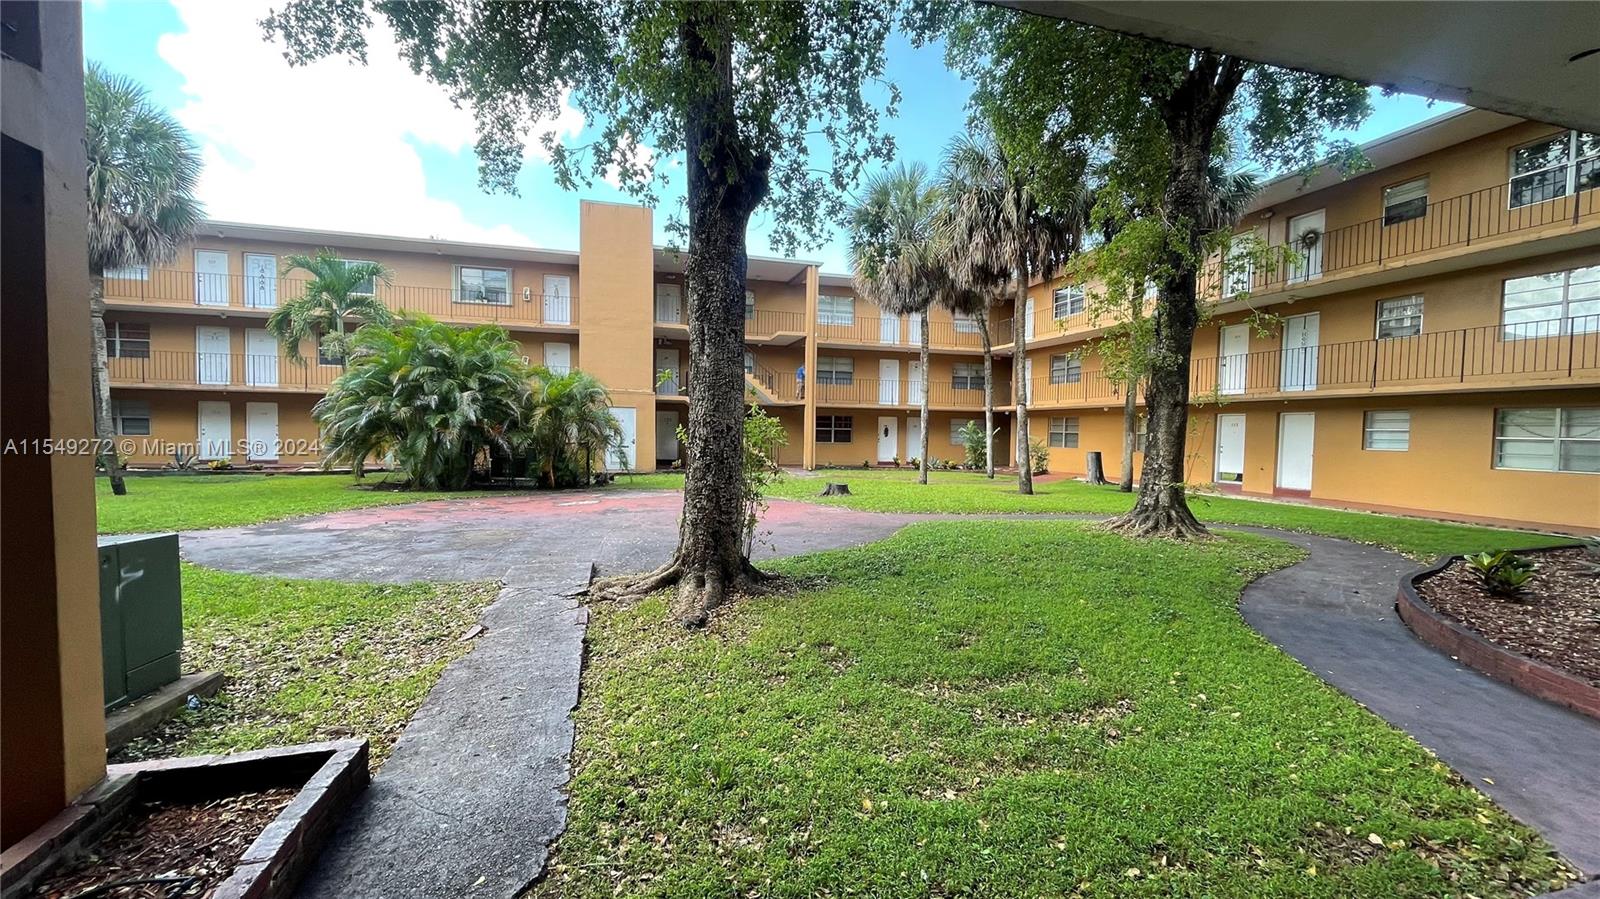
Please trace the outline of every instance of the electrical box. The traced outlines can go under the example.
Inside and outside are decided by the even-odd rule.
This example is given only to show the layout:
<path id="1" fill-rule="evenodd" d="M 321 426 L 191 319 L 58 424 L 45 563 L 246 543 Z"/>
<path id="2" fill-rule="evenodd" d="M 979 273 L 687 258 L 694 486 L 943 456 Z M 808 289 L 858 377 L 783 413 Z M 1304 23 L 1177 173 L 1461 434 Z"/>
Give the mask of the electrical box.
<path id="1" fill-rule="evenodd" d="M 172 534 L 100 536 L 98 545 L 105 704 L 108 709 L 130 702 L 179 678 L 182 641 L 182 606 L 177 534 Z"/>

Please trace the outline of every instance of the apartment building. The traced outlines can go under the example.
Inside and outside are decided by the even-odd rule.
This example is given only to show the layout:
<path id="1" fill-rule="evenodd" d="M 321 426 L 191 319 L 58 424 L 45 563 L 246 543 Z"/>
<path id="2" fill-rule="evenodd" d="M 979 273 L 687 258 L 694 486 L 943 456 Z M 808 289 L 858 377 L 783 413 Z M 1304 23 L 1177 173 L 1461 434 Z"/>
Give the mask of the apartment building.
<path id="1" fill-rule="evenodd" d="M 1292 262 L 1257 269 L 1216 259 L 1201 279 L 1215 313 L 1195 336 L 1187 481 L 1228 491 L 1491 519 L 1600 529 L 1600 138 L 1488 112 L 1462 109 L 1366 145 L 1371 168 L 1352 178 L 1330 171 L 1267 183 L 1240 226 L 1270 244 L 1292 248 Z M 342 369 L 302 346 L 303 365 L 288 360 L 264 330 L 265 316 L 299 287 L 284 258 L 328 246 L 348 259 L 378 261 L 393 271 L 392 283 L 370 286 L 389 307 L 463 324 L 494 322 L 508 329 L 529 359 L 558 369 L 580 366 L 606 382 L 628 437 L 631 469 L 669 465 L 682 455 L 675 435 L 695 383 L 688 359 L 681 256 L 653 245 L 650 209 L 583 201 L 578 250 L 547 250 L 210 222 L 171 266 L 111 273 L 106 284 L 114 413 L 119 434 L 135 438 L 134 465 L 167 464 L 174 449 L 240 463 L 304 466 L 320 459 L 310 408 Z M 930 400 L 930 457 L 961 459 L 956 432 L 984 409 L 980 324 L 935 309 L 929 320 L 930 370 L 920 370 L 920 320 L 886 314 L 853 294 L 850 279 L 803 260 L 751 257 L 746 305 L 746 375 L 751 397 L 784 423 L 789 439 L 780 461 L 808 467 L 891 463 L 916 457 L 922 391 Z M 1049 445 L 1052 471 L 1081 475 L 1088 451 L 1101 451 L 1110 477 L 1120 468 L 1122 386 L 1105 378 L 1093 344 L 1108 322 L 1093 320 L 1086 299 L 1094 287 L 1057 281 L 1032 285 L 1023 314 L 1029 338 L 1025 364 L 1034 438 Z M 1012 464 L 1011 304 L 991 309 L 999 463 Z M 1274 314 L 1281 324 L 1262 334 L 1244 323 L 1255 309 Z"/>

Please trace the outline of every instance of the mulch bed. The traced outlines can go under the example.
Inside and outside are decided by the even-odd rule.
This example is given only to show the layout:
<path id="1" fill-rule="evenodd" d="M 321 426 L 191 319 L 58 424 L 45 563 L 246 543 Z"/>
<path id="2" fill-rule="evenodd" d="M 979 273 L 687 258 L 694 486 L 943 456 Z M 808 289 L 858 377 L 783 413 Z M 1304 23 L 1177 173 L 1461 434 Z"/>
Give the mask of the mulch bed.
<path id="1" fill-rule="evenodd" d="M 83 896 L 110 899 L 169 899 L 205 896 L 231 875 L 239 859 L 263 830 L 296 795 L 295 789 L 277 789 L 195 803 L 137 801 L 125 818 L 97 842 L 89 855 L 72 863 L 43 882 L 32 895 L 52 899 L 78 899 Z"/>
<path id="2" fill-rule="evenodd" d="M 1585 562 L 1594 561 L 1582 548 L 1524 553 L 1539 565 L 1521 600 L 1509 600 L 1492 595 L 1482 585 L 1479 576 L 1459 560 L 1417 584 L 1418 594 L 1437 611 L 1454 619 L 1503 648 L 1567 672 L 1600 687 L 1600 577 L 1585 576 Z"/>

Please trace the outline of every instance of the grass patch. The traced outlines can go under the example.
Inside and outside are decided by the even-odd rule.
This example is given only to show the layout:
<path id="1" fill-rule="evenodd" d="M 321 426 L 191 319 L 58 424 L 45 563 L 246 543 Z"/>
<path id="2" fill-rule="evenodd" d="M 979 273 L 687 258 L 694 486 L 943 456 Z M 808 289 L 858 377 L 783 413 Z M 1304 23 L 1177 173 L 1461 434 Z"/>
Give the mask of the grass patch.
<path id="1" fill-rule="evenodd" d="M 179 755 L 240 751 L 270 746 L 349 737 L 368 737 L 375 769 L 380 764 L 447 664 L 472 648 L 458 639 L 499 592 L 490 583 L 385 585 L 290 579 L 228 573 L 187 564 L 183 567 L 185 659 L 186 670 L 221 670 L 228 679 L 223 692 L 194 712 L 185 712 L 119 752 L 116 761 Z"/>
<path id="2" fill-rule="evenodd" d="M 1294 561 L 1298 549 L 1242 534 L 1203 545 L 1128 541 L 1073 522 L 974 522 L 916 525 L 879 544 L 781 562 L 773 567 L 822 586 L 800 594 L 746 600 L 720 613 L 709 634 L 687 634 L 668 625 L 660 596 L 633 606 L 598 605 L 591 623 L 569 827 L 537 896 L 1175 896 L 1258 897 L 1516 895 L 1542 891 L 1570 874 L 1535 833 L 1516 823 L 1413 742 L 1326 685 L 1249 630 L 1236 613 L 1235 598 L 1250 577 Z"/>

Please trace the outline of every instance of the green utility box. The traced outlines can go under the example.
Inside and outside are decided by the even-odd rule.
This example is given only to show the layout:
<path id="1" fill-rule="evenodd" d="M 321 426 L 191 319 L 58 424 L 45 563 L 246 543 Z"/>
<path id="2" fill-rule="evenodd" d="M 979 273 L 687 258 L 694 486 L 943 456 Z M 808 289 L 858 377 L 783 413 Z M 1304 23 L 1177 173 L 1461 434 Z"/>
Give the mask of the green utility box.
<path id="1" fill-rule="evenodd" d="M 127 703 L 179 678 L 182 640 L 182 608 L 177 534 L 140 535 L 100 536 L 98 544 L 105 701 L 107 709 Z"/>

